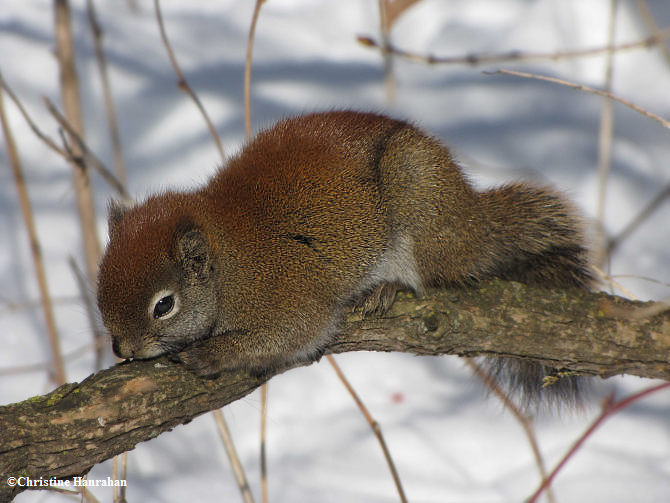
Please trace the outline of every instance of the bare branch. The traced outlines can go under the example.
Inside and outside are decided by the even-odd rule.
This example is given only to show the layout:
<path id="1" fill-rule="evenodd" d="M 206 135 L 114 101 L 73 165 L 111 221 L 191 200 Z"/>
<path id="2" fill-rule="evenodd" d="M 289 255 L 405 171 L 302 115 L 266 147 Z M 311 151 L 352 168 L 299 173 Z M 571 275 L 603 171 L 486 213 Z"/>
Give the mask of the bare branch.
<path id="1" fill-rule="evenodd" d="M 253 51 L 253 44 L 255 36 L 255 31 L 261 7 L 265 0 L 256 0 L 256 2 L 253 13 L 252 20 L 248 37 L 246 58 L 245 63 L 244 86 L 244 100 L 245 122 L 245 129 L 247 140 L 251 137 L 250 103 L 251 64 Z"/>
<path id="2" fill-rule="evenodd" d="M 419 300 L 401 292 L 385 317 L 365 319 L 358 312 L 349 315 L 338 338 L 327 347 L 327 354 L 354 351 L 400 351 L 423 355 L 431 354 L 483 355 L 531 359 L 554 367 L 593 375 L 608 376 L 624 373 L 670 380 L 670 311 L 643 320 L 628 316 L 650 304 L 631 301 L 601 293 L 545 290 L 510 282 L 494 281 L 475 288 L 434 291 Z M 203 380 L 163 357 L 155 360 L 129 362 L 98 372 L 80 383 L 67 384 L 46 395 L 0 408 L 0 429 L 3 433 L 3 448 L 0 453 L 0 501 L 7 500 L 22 488 L 7 488 L 5 480 L 8 475 L 18 475 L 66 478 L 85 473 L 94 465 L 208 411 L 219 408 L 248 394 L 273 375 L 289 369 L 279 369 L 263 378 L 242 373 L 226 374 L 214 380 Z"/>
<path id="3" fill-rule="evenodd" d="M 68 154 L 51 139 L 42 132 L 31 118 L 23 106 L 20 100 L 16 96 L 0 72 L 0 86 L 7 94 L 19 110 L 27 123 L 39 139 L 43 141 L 48 147 L 66 159 L 68 158 Z"/>
<path id="4" fill-rule="evenodd" d="M 637 3 L 641 14 L 645 22 L 648 26 L 651 32 L 655 36 L 662 36 L 663 31 L 659 29 L 655 22 L 653 17 L 645 0 L 638 0 Z M 664 44 L 659 44 L 659 47 L 667 64 L 670 66 L 670 49 Z"/>
<path id="5" fill-rule="evenodd" d="M 601 107 L 598 141 L 598 192 L 596 217 L 598 233 L 597 243 L 605 243 L 605 204 L 611 167 L 613 134 L 614 126 L 614 109 L 612 99 L 608 97 L 603 100 Z M 604 91 L 611 94 L 614 65 L 614 51 L 606 52 L 605 64 Z M 615 31 L 618 0 L 610 0 L 610 10 L 608 34 L 608 45 L 612 46 L 615 39 Z M 602 259 L 605 254 L 602 248 L 597 251 L 596 263 L 603 263 Z"/>
<path id="6" fill-rule="evenodd" d="M 651 394 L 666 388 L 670 387 L 670 383 L 664 383 L 653 386 L 619 401 L 615 403 L 613 395 L 609 400 L 605 402 L 601 413 L 580 438 L 575 443 L 568 452 L 561 460 L 549 476 L 545 479 L 537 490 L 527 501 L 530 503 L 536 502 L 541 494 L 549 485 L 556 475 L 593 432 L 609 417 L 618 411 L 628 406 L 632 403 Z"/>
<path id="7" fill-rule="evenodd" d="M 539 446 L 532 421 L 529 416 L 524 413 L 490 375 L 479 365 L 471 358 L 464 358 L 465 362 L 482 381 L 485 385 L 503 404 L 512 414 L 517 420 L 522 427 L 530 445 L 540 476 L 542 484 L 547 480 L 547 474 L 545 464 Z M 544 490 L 547 497 L 548 503 L 555 503 L 555 498 L 552 490 L 548 483 Z"/>
<path id="8" fill-rule="evenodd" d="M 251 139 L 251 116 L 250 99 L 251 73 L 253 49 L 256 28 L 262 5 L 266 0 L 256 0 L 247 41 L 247 49 L 245 61 L 244 84 L 244 108 L 245 130 L 247 142 Z M 261 475 L 261 499 L 262 503 L 268 503 L 268 488 L 267 465 L 266 446 L 267 424 L 267 407 L 268 395 L 267 382 L 261 386 L 261 413 L 260 436 L 260 454 L 259 452 Z"/>
<path id="9" fill-rule="evenodd" d="M 33 211 L 29 196 L 17 147 L 4 110 L 4 100 L 0 89 L 0 120 L 10 165 L 11 165 L 25 225 L 29 236 L 31 253 L 35 274 L 39 290 L 52 358 L 50 372 L 51 377 L 53 382 L 58 385 L 65 383 L 66 379 L 65 370 L 53 308 L 53 303 L 48 287 L 43 257 L 35 224 Z"/>
<path id="10" fill-rule="evenodd" d="M 73 151 L 65 150 L 65 157 L 79 165 L 81 161 L 84 161 L 84 165 L 89 165 L 98 172 L 109 185 L 125 200 L 131 200 L 124 186 L 104 164 L 88 147 L 86 143 L 67 119 L 47 97 L 42 98 L 49 112 L 75 143 L 77 147 L 77 151 L 82 153 L 79 155 Z"/>
<path id="11" fill-rule="evenodd" d="M 261 487 L 261 499 L 262 503 L 269 503 L 268 491 L 267 470 L 266 440 L 267 434 L 267 417 L 268 395 L 268 383 L 266 382 L 261 387 L 261 418 L 260 431 L 260 455 Z"/>
<path id="12" fill-rule="evenodd" d="M 71 26 L 69 2 L 65 0 L 54 0 L 54 14 L 56 53 L 59 68 L 61 97 L 66 116 L 79 136 L 83 138 L 84 134 L 84 129 L 79 96 L 79 85 L 75 62 L 75 52 Z M 98 263 L 102 253 L 101 246 L 97 233 L 97 224 L 95 216 L 95 208 L 88 171 L 79 169 L 72 169 L 78 211 L 86 262 L 87 277 L 91 286 L 95 285 Z M 77 145 L 73 145 L 74 158 L 78 157 L 80 153 Z"/>
<path id="13" fill-rule="evenodd" d="M 103 31 L 98 19 L 93 0 L 87 0 L 86 6 L 89 23 L 93 38 L 96 56 L 104 98 L 105 107 L 114 156 L 115 172 L 118 179 L 124 186 L 126 183 L 126 174 L 125 163 L 123 157 L 120 135 L 107 67 L 107 62 L 104 50 L 102 45 Z"/>
<path id="14" fill-rule="evenodd" d="M 566 86 L 577 90 L 584 91 L 606 97 L 618 102 L 632 109 L 641 114 L 658 122 L 664 127 L 670 129 L 670 121 L 666 120 L 627 100 L 611 93 L 597 89 L 584 85 L 572 83 L 561 79 L 535 74 L 503 69 L 492 72 L 483 72 L 487 75 L 493 75 L 498 74 L 515 76 L 540 80 L 554 83 Z"/>
<path id="15" fill-rule="evenodd" d="M 245 503 L 254 503 L 252 493 L 245 474 L 234 447 L 233 438 L 228 427 L 222 411 L 216 408 L 212 413 L 216 425 L 221 439 L 228 456 L 231 461 L 231 465 L 235 478 L 240 489 L 242 498 Z"/>
<path id="16" fill-rule="evenodd" d="M 64 128 L 75 142 L 85 157 L 87 163 L 93 167 L 123 199 L 129 200 L 130 198 L 123 184 L 109 171 L 101 160 L 92 152 L 83 139 L 76 131 L 69 121 L 62 115 L 51 101 L 46 98 L 43 98 L 49 111 L 63 129 Z M 0 88 L 5 91 L 10 98 L 17 107 L 27 123 L 39 139 L 43 141 L 48 147 L 68 161 L 80 167 L 82 159 L 73 152 L 67 145 L 63 148 L 59 147 L 54 141 L 43 133 L 36 125 L 0 73 Z"/>
<path id="17" fill-rule="evenodd" d="M 606 257 L 609 257 L 620 244 L 627 238 L 670 197 L 670 184 L 668 184 L 641 210 L 639 214 L 634 217 L 615 237 L 611 238 L 607 244 L 606 251 Z"/>
<path id="18" fill-rule="evenodd" d="M 218 134 L 215 127 L 199 99 L 188 83 L 179 65 L 169 42 L 162 18 L 159 0 L 154 0 L 155 11 L 162 40 L 164 44 L 173 68 L 178 78 L 178 88 L 184 91 L 194 102 L 204 119 L 207 125 L 211 135 L 215 143 L 221 159 L 221 162 L 225 162 L 225 157 L 222 145 Z"/>
<path id="19" fill-rule="evenodd" d="M 358 42 L 365 46 L 376 48 L 413 61 L 428 64 L 450 64 L 475 66 L 487 64 L 498 64 L 508 62 L 539 60 L 551 60 L 555 61 L 580 57 L 594 56 L 609 52 L 617 52 L 650 47 L 663 43 L 670 35 L 670 28 L 664 28 L 657 33 L 639 41 L 611 46 L 563 51 L 557 51 L 549 53 L 536 53 L 520 51 L 513 51 L 495 54 L 471 54 L 463 56 L 445 57 L 421 54 L 401 49 L 394 46 L 381 44 L 369 36 L 358 36 Z"/>
<path id="20" fill-rule="evenodd" d="M 374 434 L 377 438 L 390 471 L 401 503 L 407 503 L 407 499 L 398 473 L 395 465 L 383 435 L 379 424 L 370 413 L 342 371 L 332 355 L 327 355 L 327 359 L 336 373 L 338 377 L 352 397 L 361 412 L 365 418 Z"/>
<path id="21" fill-rule="evenodd" d="M 382 31 L 390 32 L 391 29 L 399 17 L 414 4 L 421 0 L 380 0 L 380 10 L 383 11 L 382 16 Z"/>

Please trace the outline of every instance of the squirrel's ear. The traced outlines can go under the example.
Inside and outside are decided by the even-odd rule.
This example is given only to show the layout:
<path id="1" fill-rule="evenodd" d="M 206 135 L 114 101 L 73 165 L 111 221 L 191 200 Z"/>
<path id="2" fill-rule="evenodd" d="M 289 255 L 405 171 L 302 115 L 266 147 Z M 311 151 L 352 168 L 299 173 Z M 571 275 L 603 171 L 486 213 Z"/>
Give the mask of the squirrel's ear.
<path id="1" fill-rule="evenodd" d="M 192 284 L 202 283 L 208 281 L 211 268 L 211 253 L 205 237 L 199 229 L 193 226 L 178 226 L 175 243 L 177 258 L 186 274 L 188 282 Z"/>
<path id="2" fill-rule="evenodd" d="M 114 234 L 116 229 L 118 225 L 122 220 L 125 214 L 131 206 L 127 203 L 117 200 L 111 200 L 108 205 L 108 231 L 110 236 Z"/>

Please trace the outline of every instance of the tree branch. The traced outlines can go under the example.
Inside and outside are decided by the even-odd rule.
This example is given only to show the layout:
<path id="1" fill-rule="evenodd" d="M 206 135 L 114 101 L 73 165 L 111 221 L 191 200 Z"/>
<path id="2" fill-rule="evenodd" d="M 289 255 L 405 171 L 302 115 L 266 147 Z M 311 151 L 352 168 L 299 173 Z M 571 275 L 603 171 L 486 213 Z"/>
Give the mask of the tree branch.
<path id="1" fill-rule="evenodd" d="M 359 313 L 352 313 L 343 324 L 339 337 L 328 347 L 327 354 L 354 351 L 396 351 L 427 355 L 449 354 L 501 356 L 532 359 L 555 367 L 605 377 L 622 373 L 670 380 L 670 312 L 666 311 L 649 318 L 635 315 L 652 304 L 631 301 L 601 293 L 546 290 L 510 282 L 494 281 L 471 288 L 439 290 L 419 299 L 400 293 L 390 311 L 380 318 L 363 319 Z M 94 465 L 209 411 L 226 405 L 250 393 L 266 380 L 240 372 L 213 380 L 200 379 L 163 357 L 155 360 L 124 363 L 91 375 L 80 383 L 66 384 L 50 393 L 0 408 L 0 501 L 7 501 L 25 488 L 7 486 L 7 477 L 27 476 L 34 479 L 67 478 L 86 473 Z"/>

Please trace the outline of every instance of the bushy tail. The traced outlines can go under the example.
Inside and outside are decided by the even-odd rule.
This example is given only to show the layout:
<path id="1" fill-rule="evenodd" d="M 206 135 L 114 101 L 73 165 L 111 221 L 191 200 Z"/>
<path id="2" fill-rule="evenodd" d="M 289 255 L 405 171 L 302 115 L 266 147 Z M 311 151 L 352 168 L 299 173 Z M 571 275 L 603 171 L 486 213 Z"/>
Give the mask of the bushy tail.
<path id="1" fill-rule="evenodd" d="M 559 411 L 565 406 L 572 408 L 581 404 L 588 389 L 588 378 L 574 375 L 565 375 L 560 370 L 545 366 L 533 361 L 509 358 L 493 358 L 487 357 L 478 362 L 480 366 L 521 410 L 531 413 L 535 413 L 541 410 Z"/>
<path id="2" fill-rule="evenodd" d="M 533 187 L 523 184 L 512 184 L 479 194 L 481 207 L 488 223 L 484 249 L 484 274 L 551 288 L 590 288 L 595 282 L 588 265 L 588 253 L 583 241 L 580 221 L 571 207 L 561 196 L 547 189 Z M 584 379 L 574 376 L 561 377 L 559 370 L 521 359 L 490 358 L 485 361 L 485 366 L 495 380 L 506 390 L 520 398 L 521 405 L 526 406 L 579 402 Z"/>
<path id="3" fill-rule="evenodd" d="M 484 242 L 483 264 L 489 274 L 508 279 L 553 288 L 577 287 L 588 288 L 593 284 L 593 277 L 588 265 L 588 256 L 582 232 L 582 223 L 569 203 L 560 195 L 548 189 L 534 187 L 524 184 L 511 184 L 479 194 L 480 208 L 487 223 L 487 235 Z"/>

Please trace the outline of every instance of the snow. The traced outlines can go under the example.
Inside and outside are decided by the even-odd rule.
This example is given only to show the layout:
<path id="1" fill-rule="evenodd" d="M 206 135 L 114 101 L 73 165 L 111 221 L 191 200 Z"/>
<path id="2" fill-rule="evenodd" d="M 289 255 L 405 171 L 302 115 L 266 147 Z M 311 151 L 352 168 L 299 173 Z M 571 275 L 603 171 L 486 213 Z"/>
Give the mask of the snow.
<path id="1" fill-rule="evenodd" d="M 254 49 L 251 106 L 254 131 L 285 116 L 310 110 L 343 107 L 383 111 L 411 120 L 444 139 L 462 161 L 474 183 L 482 187 L 513 179 L 529 178 L 560 186 L 592 220 L 597 208 L 597 145 L 601 98 L 544 82 L 481 73 L 501 66 L 550 75 L 596 87 L 603 86 L 604 56 L 486 66 L 427 66 L 395 58 L 396 103 L 385 103 L 381 57 L 356 43 L 357 34 L 378 35 L 377 1 L 270 0 L 261 9 Z M 538 485 L 537 469 L 521 426 L 485 393 L 458 358 L 364 353 L 337 356 L 342 368 L 381 425 L 410 502 L 511 502 L 526 499 Z M 150 1 L 139 2 L 138 12 L 119 2 L 97 2 L 132 194 L 139 199 L 159 189 L 193 187 L 205 181 L 221 161 L 205 126 L 189 98 L 175 87 L 176 79 L 161 43 Z M 387 502 L 399 500 L 373 434 L 326 362 L 282 374 L 270 382 L 268 433 L 269 490 L 271 502 Z M 399 20 L 392 35 L 395 44 L 422 54 L 449 55 L 511 51 L 548 52 L 606 45 L 609 1 L 545 0 L 422 0 Z M 670 501 L 670 429 L 667 391 L 645 399 L 606 421 L 557 477 L 553 489 L 558 501 L 649 502 Z M 208 110 L 229 154 L 244 145 L 243 76 L 247 37 L 254 1 L 162 1 L 167 32 L 185 74 Z M 39 142 L 5 95 L 5 104 L 29 185 L 64 353 L 90 343 L 88 322 L 67 257 L 83 262 L 70 168 Z M 211 418 L 207 415 L 136 447 L 131 453 L 127 495 L 131 501 L 238 501 L 240 496 Z M 10 170 L 0 169 L 0 300 L 0 369 L 45 362 L 49 355 L 27 239 Z M 53 53 L 53 13 L 41 0 L 4 0 L 0 9 L 0 70 L 40 128 L 57 140 L 58 129 L 40 101 L 43 94 L 59 104 L 58 73 Z M 604 227 L 610 233 L 621 231 L 669 181 L 670 131 L 616 103 L 612 171 L 608 186 Z M 668 199 L 615 252 L 610 270 L 625 288 L 640 299 L 670 298 L 670 236 Z M 663 117 L 670 118 L 670 72 L 659 50 L 643 48 L 615 56 L 613 91 Z M 110 166 L 112 157 L 93 48 L 83 0 L 71 3 L 88 144 Z M 258 451 L 260 398 L 256 392 L 224 409 L 256 498 L 260 500 Z M 598 399 L 583 412 L 538 418 L 536 429 L 547 466 L 552 468 L 598 413 Z M 15 402 L 53 389 L 44 371 L 0 374 L 0 404 Z M 636 41 L 649 35 L 635 2 L 619 2 L 616 43 Z M 615 389 L 619 397 L 651 385 L 652 381 L 630 377 L 598 382 L 597 398 Z M 112 192 L 98 176 L 93 177 L 100 236 L 106 236 L 105 210 Z M 93 371 L 93 355 L 89 352 L 67 364 L 68 380 L 81 380 Z M 670 22 L 670 5 L 661 0 L 647 1 L 660 27 Z M 16 502 L 65 501 L 61 495 L 24 491 Z M 105 478 L 112 472 L 110 460 L 93 468 L 90 479 Z M 0 142 L 0 164 L 8 168 L 5 144 Z M 110 490 L 93 489 L 98 499 L 110 500 Z"/>

